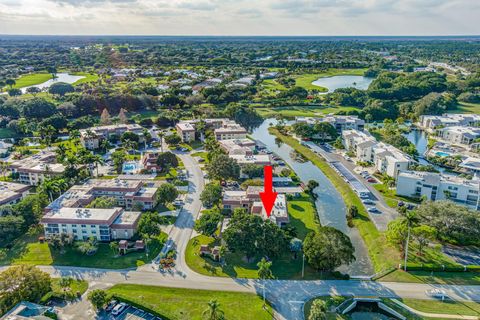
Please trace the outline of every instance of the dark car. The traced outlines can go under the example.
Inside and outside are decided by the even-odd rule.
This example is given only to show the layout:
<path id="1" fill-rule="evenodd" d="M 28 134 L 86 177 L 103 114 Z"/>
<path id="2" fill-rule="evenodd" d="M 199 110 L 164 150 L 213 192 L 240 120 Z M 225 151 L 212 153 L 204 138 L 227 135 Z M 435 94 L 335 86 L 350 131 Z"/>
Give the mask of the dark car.
<path id="1" fill-rule="evenodd" d="M 105 308 L 105 311 L 109 312 L 116 306 L 118 302 L 115 300 L 111 300 L 107 305 Z"/>

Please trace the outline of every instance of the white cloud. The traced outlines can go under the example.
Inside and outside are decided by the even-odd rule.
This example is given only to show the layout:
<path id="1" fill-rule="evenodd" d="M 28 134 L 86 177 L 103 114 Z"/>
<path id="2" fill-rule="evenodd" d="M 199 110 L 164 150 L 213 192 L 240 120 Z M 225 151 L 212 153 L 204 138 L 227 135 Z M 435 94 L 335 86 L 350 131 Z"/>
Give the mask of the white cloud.
<path id="1" fill-rule="evenodd" d="M 167 34 L 260 35 L 367 35 L 390 34 L 395 35 L 478 34 L 477 22 L 480 15 L 480 1 L 463 0 L 271 0 L 100 0 L 0 0 L 0 33 L 29 34 Z"/>

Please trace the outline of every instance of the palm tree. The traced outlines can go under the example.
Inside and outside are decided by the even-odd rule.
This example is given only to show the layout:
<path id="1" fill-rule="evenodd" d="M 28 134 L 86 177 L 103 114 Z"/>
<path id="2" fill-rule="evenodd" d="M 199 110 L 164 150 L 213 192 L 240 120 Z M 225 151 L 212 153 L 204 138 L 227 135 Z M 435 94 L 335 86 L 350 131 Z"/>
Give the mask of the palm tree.
<path id="1" fill-rule="evenodd" d="M 64 144 L 60 144 L 56 150 L 57 160 L 59 163 L 63 162 L 67 154 L 67 149 Z"/>
<path id="2" fill-rule="evenodd" d="M 8 172 L 8 168 L 9 166 L 8 162 L 4 161 L 0 161 L 0 172 L 1 172 L 3 176 L 3 179 L 5 182 L 6 178 L 6 172 Z"/>
<path id="3" fill-rule="evenodd" d="M 417 218 L 415 211 L 406 211 L 404 217 L 405 221 L 407 224 L 407 236 L 405 248 L 405 256 L 404 267 L 404 271 L 407 271 L 408 251 L 409 247 L 410 230 L 413 224 L 414 224 L 419 221 L 418 220 L 418 216 Z"/>
<path id="4" fill-rule="evenodd" d="M 72 130 L 69 135 L 70 140 L 76 140 L 80 138 L 80 131 L 75 129 L 76 130 Z"/>
<path id="5" fill-rule="evenodd" d="M 265 280 L 273 278 L 273 275 L 271 269 L 272 262 L 268 261 L 264 258 L 263 257 L 259 263 L 258 261 L 257 268 L 258 266 L 258 271 L 257 271 L 259 278 L 263 280 L 263 296 L 264 306 L 266 305 L 265 288 Z"/>
<path id="6" fill-rule="evenodd" d="M 100 146 L 99 146 L 101 150 L 102 150 L 106 153 L 111 146 L 110 142 L 106 139 L 102 139 L 100 143 Z"/>
<path id="7" fill-rule="evenodd" d="M 104 159 L 99 155 L 94 155 L 91 159 L 93 164 L 95 164 L 96 172 L 96 176 L 98 177 L 99 175 L 98 170 L 98 166 L 104 164 Z"/>
<path id="8" fill-rule="evenodd" d="M 203 315 L 207 320 L 220 320 L 224 319 L 224 312 L 220 309 L 220 305 L 217 300 L 212 300 L 208 302 L 208 308 L 204 310 Z"/>
<path id="9" fill-rule="evenodd" d="M 62 179 L 45 179 L 41 184 L 39 188 L 40 192 L 48 195 L 51 202 L 53 202 L 53 198 L 55 194 L 59 194 L 65 189 L 68 187 L 67 183 Z"/>
<path id="10" fill-rule="evenodd" d="M 163 137 L 165 136 L 165 132 L 162 130 L 160 130 L 157 134 L 160 140 L 161 153 L 162 152 L 163 154 Z"/>
<path id="11" fill-rule="evenodd" d="M 64 293 L 68 290 L 70 289 L 70 285 L 72 284 L 73 280 L 72 278 L 68 277 L 61 277 L 58 282 L 59 285 Z"/>

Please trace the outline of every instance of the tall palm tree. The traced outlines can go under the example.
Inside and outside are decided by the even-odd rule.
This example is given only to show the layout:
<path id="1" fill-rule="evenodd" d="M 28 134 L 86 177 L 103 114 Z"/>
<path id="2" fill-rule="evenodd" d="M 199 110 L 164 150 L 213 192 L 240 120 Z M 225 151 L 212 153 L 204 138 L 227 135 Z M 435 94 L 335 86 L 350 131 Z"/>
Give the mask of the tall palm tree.
<path id="1" fill-rule="evenodd" d="M 163 139 L 165 135 L 165 132 L 162 130 L 160 130 L 157 134 L 160 140 L 160 145 L 162 154 L 164 152 L 163 149 Z"/>
<path id="2" fill-rule="evenodd" d="M 79 139 L 80 137 L 80 131 L 75 129 L 76 130 L 72 130 L 69 135 L 70 140 L 74 141 L 75 140 Z"/>
<path id="3" fill-rule="evenodd" d="M 98 167 L 100 165 L 104 164 L 104 159 L 99 155 L 93 155 L 92 159 L 91 157 L 92 162 L 95 166 L 96 170 L 96 174 L 97 178 L 99 176 Z"/>
<path id="4" fill-rule="evenodd" d="M 412 226 L 416 223 L 418 222 L 418 218 L 416 215 L 415 211 L 406 211 L 404 216 L 405 222 L 407 225 L 407 237 L 405 247 L 405 256 L 404 267 L 404 271 L 408 271 L 407 270 L 408 253 L 409 245 L 410 231 Z"/>
<path id="5" fill-rule="evenodd" d="M 220 305 L 217 300 L 212 300 L 208 302 L 208 308 L 204 310 L 203 315 L 207 320 L 220 320 L 224 319 L 224 312 L 220 309 Z"/>
<path id="6" fill-rule="evenodd" d="M 262 258 L 257 264 L 258 269 L 257 273 L 258 273 L 259 278 L 263 280 L 263 296 L 264 306 L 266 305 L 265 286 L 265 280 L 273 278 L 273 275 L 271 269 L 272 262 L 268 261 L 264 258 Z"/>
<path id="7" fill-rule="evenodd" d="M 59 163 L 63 162 L 67 154 L 67 149 L 64 144 L 60 144 L 57 148 L 55 152 L 56 152 L 57 160 Z"/>
<path id="8" fill-rule="evenodd" d="M 45 179 L 41 184 L 39 188 L 40 192 L 48 195 L 50 202 L 53 202 L 54 198 L 54 195 L 59 194 L 68 186 L 65 181 L 66 180 L 60 179 Z"/>

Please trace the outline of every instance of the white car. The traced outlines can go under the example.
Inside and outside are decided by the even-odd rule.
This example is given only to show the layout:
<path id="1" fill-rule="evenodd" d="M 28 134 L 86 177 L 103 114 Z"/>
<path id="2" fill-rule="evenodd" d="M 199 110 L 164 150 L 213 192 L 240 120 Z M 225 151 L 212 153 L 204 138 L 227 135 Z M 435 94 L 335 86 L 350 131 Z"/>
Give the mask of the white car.
<path id="1" fill-rule="evenodd" d="M 125 303 L 121 303 L 117 305 L 116 305 L 113 309 L 111 313 L 114 316 L 120 315 L 126 308 L 128 305 Z"/>
<path id="2" fill-rule="evenodd" d="M 426 295 L 431 297 L 438 298 L 442 299 L 442 301 L 446 299 L 444 298 L 448 298 L 448 296 L 444 290 L 440 289 L 433 289 L 425 291 Z"/>

